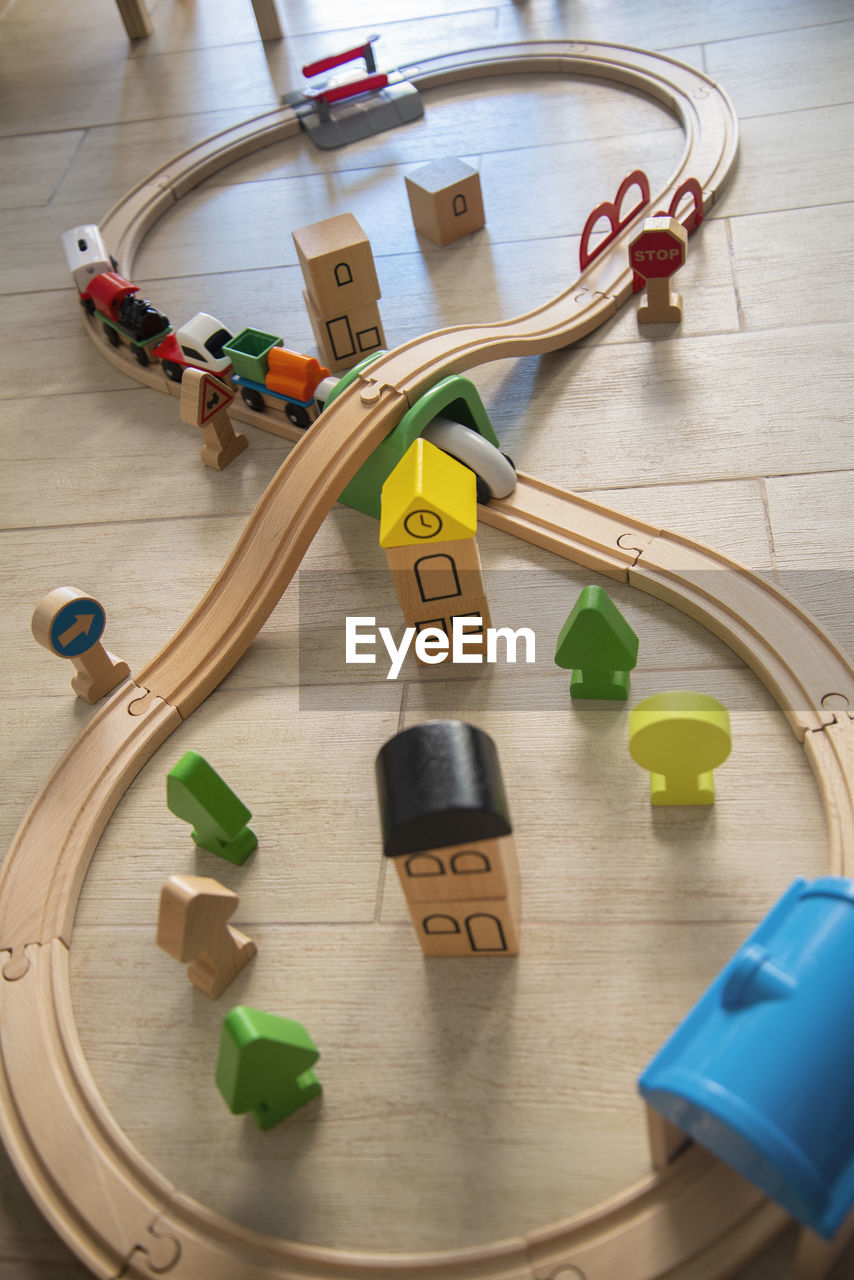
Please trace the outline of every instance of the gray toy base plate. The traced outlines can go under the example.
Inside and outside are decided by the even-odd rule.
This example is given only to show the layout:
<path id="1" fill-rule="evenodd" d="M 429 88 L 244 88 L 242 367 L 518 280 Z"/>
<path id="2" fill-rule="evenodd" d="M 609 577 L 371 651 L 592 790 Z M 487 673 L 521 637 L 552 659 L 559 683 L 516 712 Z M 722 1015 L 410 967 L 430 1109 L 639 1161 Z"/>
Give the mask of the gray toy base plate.
<path id="1" fill-rule="evenodd" d="M 328 120 L 320 120 L 315 110 L 301 116 L 301 125 L 318 149 L 334 149 L 421 118 L 425 114 L 420 92 L 409 81 L 401 81 L 384 88 L 373 94 L 331 106 Z"/>

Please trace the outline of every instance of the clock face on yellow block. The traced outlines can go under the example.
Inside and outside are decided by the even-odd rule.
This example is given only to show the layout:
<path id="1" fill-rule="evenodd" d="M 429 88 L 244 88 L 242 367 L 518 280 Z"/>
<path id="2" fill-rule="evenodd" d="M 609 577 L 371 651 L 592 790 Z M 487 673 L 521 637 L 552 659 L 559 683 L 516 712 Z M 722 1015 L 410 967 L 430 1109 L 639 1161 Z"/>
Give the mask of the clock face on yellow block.
<path id="1" fill-rule="evenodd" d="M 380 545 L 386 548 L 418 544 L 429 540 L 458 541 L 474 537 L 477 529 L 477 504 L 475 475 L 471 470 L 429 442 L 419 437 L 408 449 L 383 484 L 380 527 Z"/>
<path id="2" fill-rule="evenodd" d="M 404 521 L 404 529 L 411 537 L 421 539 L 428 539 L 436 537 L 441 533 L 443 526 L 443 521 L 437 513 L 428 509 L 419 509 L 409 514 Z"/>

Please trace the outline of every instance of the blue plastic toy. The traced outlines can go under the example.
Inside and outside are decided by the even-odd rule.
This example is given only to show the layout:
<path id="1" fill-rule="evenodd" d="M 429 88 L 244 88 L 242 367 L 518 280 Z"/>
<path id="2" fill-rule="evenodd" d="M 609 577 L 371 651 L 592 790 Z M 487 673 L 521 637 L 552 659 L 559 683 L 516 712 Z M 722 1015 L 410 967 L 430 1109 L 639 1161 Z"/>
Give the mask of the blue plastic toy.
<path id="1" fill-rule="evenodd" d="M 854 975 L 854 880 L 829 877 L 813 881 L 797 880 L 733 958 L 639 1079 L 640 1092 L 652 1107 L 787 1209 L 798 1221 L 830 1239 L 854 1205 L 854 1013 L 850 997 Z"/>

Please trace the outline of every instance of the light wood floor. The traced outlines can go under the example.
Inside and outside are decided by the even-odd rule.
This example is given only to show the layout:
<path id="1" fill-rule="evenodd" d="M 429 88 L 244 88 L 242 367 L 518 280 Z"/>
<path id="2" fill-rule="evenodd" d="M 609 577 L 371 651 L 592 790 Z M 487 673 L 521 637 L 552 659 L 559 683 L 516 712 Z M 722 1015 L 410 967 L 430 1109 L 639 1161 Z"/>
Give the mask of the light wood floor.
<path id="1" fill-rule="evenodd" d="M 371 520 L 338 507 L 313 545 L 300 578 L 240 665 L 139 776 L 107 829 L 85 885 L 72 948 L 76 1020 L 96 1081 L 122 1127 L 150 1160 L 185 1191 L 249 1226 L 312 1242 L 393 1250 L 468 1245 L 533 1229 L 619 1191 L 649 1169 L 636 1075 L 748 932 L 797 874 L 822 875 L 828 864 L 823 817 L 807 763 L 768 693 L 732 653 L 687 617 L 627 587 L 608 587 L 642 640 L 631 700 L 668 688 L 697 688 L 723 699 L 733 715 L 734 754 L 720 772 L 714 812 L 650 812 L 646 778 L 627 757 L 625 707 L 573 706 L 549 651 L 587 573 L 486 528 L 479 538 L 494 619 L 535 626 L 540 644 L 537 666 L 454 680 L 341 668 L 341 613 L 397 617 Z M 487 366 L 474 374 L 504 447 L 524 471 L 714 545 L 779 582 L 851 650 L 854 646 L 852 474 L 854 22 L 850 0 L 722 0 L 706 6 L 655 0 L 519 0 L 363 0 L 356 29 L 346 0 L 279 0 L 288 39 L 263 47 L 247 0 L 157 0 L 151 39 L 129 46 L 111 0 L 13 0 L 0 7 L 0 288 L 2 465 L 2 849 L 56 759 L 92 713 L 69 692 L 70 669 L 31 641 L 28 619 L 38 598 L 56 585 L 76 584 L 106 604 L 108 646 L 138 670 L 174 631 L 207 587 L 288 447 L 249 427 L 250 450 L 221 475 L 200 466 L 196 433 L 179 422 L 176 401 L 135 386 L 103 361 L 82 332 L 59 241 L 64 228 L 99 219 L 121 193 L 180 148 L 276 103 L 307 61 L 379 30 L 381 66 L 453 49 L 542 37 L 591 38 L 664 50 L 711 73 L 732 96 L 743 126 L 740 166 L 680 273 L 685 323 L 667 340 L 638 332 L 633 305 L 579 347 L 541 359 Z M 523 77 L 449 89 L 427 99 L 425 121 L 338 152 L 317 153 L 303 140 L 264 150 L 193 191 L 150 233 L 134 277 L 174 322 L 208 309 L 230 326 L 271 329 L 297 350 L 314 350 L 290 230 L 351 209 L 372 238 L 390 345 L 436 326 L 509 316 L 543 301 L 575 277 L 579 234 L 587 214 L 639 163 L 656 179 L 676 166 L 682 133 L 662 107 L 603 84 Z M 423 962 L 379 850 L 372 766 L 376 748 L 402 725 L 445 714 L 479 722 L 498 740 L 523 865 L 523 952 L 515 962 Z M 302 1020 L 320 1047 L 324 1099 L 268 1135 L 229 1115 L 212 1084 L 220 1017 L 240 1001 Z M 242 893 L 236 923 L 257 940 L 260 954 L 219 1003 L 208 1002 L 153 943 L 159 885 L 174 872 L 213 874 Z M 242 870 L 193 852 L 187 829 L 164 809 L 164 773 L 191 746 L 208 757 L 252 809 L 261 848 Z M 442 154 L 467 157 L 482 173 L 487 230 L 444 251 L 418 239 L 409 220 L 402 175 Z M 11 1280 L 82 1280 L 84 1270 L 48 1228 L 0 1153 L 0 1275 Z M 793 1239 L 788 1235 L 739 1280 L 787 1280 Z M 853 1253 L 835 1275 L 854 1276 Z"/>

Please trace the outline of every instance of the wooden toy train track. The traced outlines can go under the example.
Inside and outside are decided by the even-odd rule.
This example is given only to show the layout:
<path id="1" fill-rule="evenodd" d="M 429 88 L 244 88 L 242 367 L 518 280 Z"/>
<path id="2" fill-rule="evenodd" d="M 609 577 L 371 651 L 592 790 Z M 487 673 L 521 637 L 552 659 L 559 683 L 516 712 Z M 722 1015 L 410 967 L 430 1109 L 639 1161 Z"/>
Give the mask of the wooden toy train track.
<path id="1" fill-rule="evenodd" d="M 311 1247 L 246 1231 L 185 1196 L 143 1160 L 108 1113 L 84 1060 L 70 1007 L 69 956 L 76 905 L 90 859 L 111 812 L 143 764 L 230 670 L 265 622 L 342 487 L 415 399 L 440 377 L 500 358 L 546 352 L 576 341 L 610 316 L 633 292 L 625 247 L 644 214 L 639 212 L 563 294 L 526 316 L 496 324 L 463 326 L 419 337 L 376 361 L 322 414 L 275 475 L 225 565 L 203 600 L 160 654 L 96 714 L 59 764 L 23 821 L 0 878 L 0 1106 L 0 1132 L 21 1177 L 52 1225 L 98 1277 L 167 1275 L 195 1280 L 651 1280 L 715 1280 L 734 1273 L 786 1226 L 787 1214 L 699 1148 L 690 1148 L 661 1171 L 585 1215 L 481 1248 L 416 1255 L 377 1255 Z M 806 751 L 820 788 L 829 824 L 834 873 L 854 871 L 854 670 L 803 611 L 760 578 L 708 549 L 522 475 L 514 496 L 480 509 L 481 519 L 596 571 L 640 587 L 698 618 L 748 662 L 774 695 Z M 616 81 L 651 95 L 677 113 L 687 141 L 678 170 L 651 208 L 665 208 L 687 176 L 698 178 L 708 207 L 732 168 L 737 146 L 737 123 L 727 96 L 703 74 L 665 56 L 610 45 L 551 42 L 470 51 L 402 69 L 423 89 L 473 77 L 510 73 L 582 74 Z M 145 231 L 181 195 L 230 161 L 300 130 L 292 110 L 282 107 L 179 154 L 123 199 L 100 225 L 126 274 Z M 106 347 L 105 353 L 143 383 L 174 391 L 160 370 L 140 369 Z M 802 1278 L 820 1271 L 807 1241 L 798 1264 Z M 270 420 L 235 403 L 234 416 L 270 428 Z"/>

